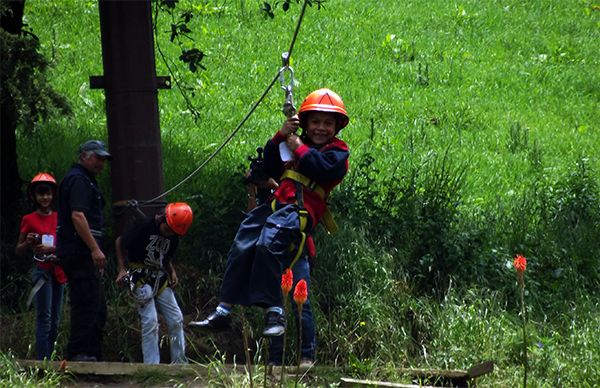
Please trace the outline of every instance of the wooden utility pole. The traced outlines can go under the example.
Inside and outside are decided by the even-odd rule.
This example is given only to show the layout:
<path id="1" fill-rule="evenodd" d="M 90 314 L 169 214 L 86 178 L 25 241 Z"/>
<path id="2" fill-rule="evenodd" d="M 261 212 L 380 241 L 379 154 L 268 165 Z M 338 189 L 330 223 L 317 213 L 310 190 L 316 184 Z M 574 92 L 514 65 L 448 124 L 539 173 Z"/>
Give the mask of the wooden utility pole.
<path id="1" fill-rule="evenodd" d="M 105 90 L 107 123 L 110 151 L 113 156 L 111 167 L 111 177 L 116 233 L 120 233 L 129 222 L 132 214 L 120 205 L 125 201 L 133 199 L 140 201 L 148 200 L 160 194 L 163 190 L 162 156 L 157 89 L 170 87 L 169 77 L 156 77 L 154 44 L 151 0 L 99 0 L 99 9 L 104 76 L 90 76 L 91 88 L 101 88 Z M 157 208 L 163 206 L 165 202 L 154 202 L 151 207 L 142 209 L 149 214 L 154 213 Z"/>

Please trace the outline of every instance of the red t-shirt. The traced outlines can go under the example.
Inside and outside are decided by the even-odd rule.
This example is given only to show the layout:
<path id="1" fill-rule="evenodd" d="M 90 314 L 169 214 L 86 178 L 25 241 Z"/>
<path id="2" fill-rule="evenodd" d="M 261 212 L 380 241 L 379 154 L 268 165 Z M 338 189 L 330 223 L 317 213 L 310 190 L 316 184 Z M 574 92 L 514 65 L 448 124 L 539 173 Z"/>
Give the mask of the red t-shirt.
<path id="1" fill-rule="evenodd" d="M 43 241 L 52 243 L 52 245 L 56 247 L 57 212 L 53 212 L 48 215 L 43 215 L 35 212 L 35 211 L 24 216 L 21 221 L 20 232 L 25 234 L 30 233 L 37 233 L 42 237 Z M 67 278 L 61 266 L 51 262 L 36 262 L 37 266 L 42 269 L 51 269 L 55 278 L 58 283 L 63 284 L 67 282 Z"/>

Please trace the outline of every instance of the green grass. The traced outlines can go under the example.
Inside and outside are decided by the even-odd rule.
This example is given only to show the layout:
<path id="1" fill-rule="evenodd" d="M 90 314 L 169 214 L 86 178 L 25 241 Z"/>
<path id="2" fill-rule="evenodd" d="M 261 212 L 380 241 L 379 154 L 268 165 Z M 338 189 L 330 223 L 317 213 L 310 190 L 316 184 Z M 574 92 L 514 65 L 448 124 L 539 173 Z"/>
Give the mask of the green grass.
<path id="1" fill-rule="evenodd" d="M 486 386 L 513 386 L 521 383 L 519 320 L 513 271 L 505 265 L 517 251 L 526 255 L 530 263 L 527 274 L 531 377 L 533 386 L 590 386 L 600 379 L 595 368 L 600 348 L 594 328 L 598 326 L 598 306 L 600 218 L 598 180 L 600 145 L 600 62 L 596 43 L 600 40 L 600 11 L 592 1 L 479 2 L 463 1 L 330 0 L 319 10 L 309 7 L 291 58 L 297 82 L 294 91 L 296 106 L 310 91 L 326 85 L 341 94 L 352 120 L 341 136 L 351 146 L 351 173 L 332 199 L 342 231 L 333 238 L 317 232 L 319 251 L 311 293 L 317 318 L 319 363 L 342 366 L 353 375 L 392 378 L 394 366 L 464 368 L 487 358 L 496 361 L 496 371 L 480 383 Z M 262 0 L 180 0 L 178 10 L 191 9 L 196 13 L 190 24 L 195 45 L 206 52 L 205 71 L 191 74 L 178 60 L 179 48 L 168 42 L 169 16 L 160 13 L 158 43 L 201 117 L 195 122 L 179 90 L 159 90 L 165 189 L 172 187 L 200 164 L 236 126 L 275 75 L 293 34 L 299 6 L 268 20 L 258 11 Z M 32 136 L 20 135 L 18 145 L 20 173 L 25 179 L 40 170 L 52 170 L 60 179 L 75 156 L 76 144 L 90 137 L 107 138 L 103 91 L 88 89 L 89 75 L 102 75 L 97 1 L 66 0 L 58 2 L 26 1 L 26 21 L 40 39 L 43 52 L 54 63 L 49 75 L 52 85 L 69 99 L 74 111 L 73 117 L 57 117 L 38 125 Z M 194 238 L 181 242 L 182 288 L 178 291 L 188 318 L 213 305 L 229 244 L 236 229 L 245 198 L 240 179 L 247 157 L 281 126 L 283 94 L 277 85 L 232 142 L 194 178 L 168 198 L 191 201 L 198 216 L 191 232 Z M 119 327 L 136 327 L 133 310 L 109 321 L 109 341 L 118 339 L 126 354 L 134 358 L 135 331 L 121 332 Z M 206 339 L 193 337 L 193 357 L 203 358 L 213 350 Z M 158 75 L 169 75 L 165 63 L 157 56 Z M 103 174 L 101 186 L 110 193 L 108 174 Z M 19 350 L 24 353 L 26 335 L 20 333 Z M 260 326 L 260 312 L 251 317 L 253 325 Z M 235 338 L 227 338 L 228 349 L 235 349 Z"/>
<path id="2" fill-rule="evenodd" d="M 64 374 L 51 371 L 45 371 L 40 368 L 23 368 L 18 365 L 13 354 L 9 352 L 8 353 L 0 352 L 0 387 L 4 388 L 21 387 L 25 388 L 42 387 L 61 387 L 70 378 Z"/>

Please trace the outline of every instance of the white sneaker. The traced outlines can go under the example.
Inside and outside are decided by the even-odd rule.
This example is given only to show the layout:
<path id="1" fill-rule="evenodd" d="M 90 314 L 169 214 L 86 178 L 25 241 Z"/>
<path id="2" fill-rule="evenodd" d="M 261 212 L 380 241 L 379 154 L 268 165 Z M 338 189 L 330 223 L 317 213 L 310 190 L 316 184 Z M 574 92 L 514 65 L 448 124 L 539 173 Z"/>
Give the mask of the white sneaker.
<path id="1" fill-rule="evenodd" d="M 302 358 L 299 365 L 299 369 L 302 370 L 307 370 L 313 368 L 315 364 L 315 361 L 312 360 L 307 358 Z"/>

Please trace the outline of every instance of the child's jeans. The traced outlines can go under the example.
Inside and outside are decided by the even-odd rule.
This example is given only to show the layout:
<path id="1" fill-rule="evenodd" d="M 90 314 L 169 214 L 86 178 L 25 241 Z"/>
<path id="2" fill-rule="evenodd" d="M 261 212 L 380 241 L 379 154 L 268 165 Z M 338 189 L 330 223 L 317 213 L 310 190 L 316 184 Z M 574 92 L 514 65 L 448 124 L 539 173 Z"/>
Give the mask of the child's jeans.
<path id="1" fill-rule="evenodd" d="M 285 205 L 280 204 L 275 212 L 271 210 L 271 205 L 267 203 L 257 207 L 248 214 L 240 226 L 228 255 L 228 260 L 221 288 L 221 302 L 242 305 L 253 305 L 263 307 L 282 306 L 282 302 L 280 284 L 283 264 L 290 261 L 297 252 L 289 248 L 299 245 L 300 237 L 300 224 L 297 206 L 293 204 Z"/>
<path id="2" fill-rule="evenodd" d="M 307 300 L 302 309 L 302 321 L 301 319 L 302 331 L 301 358 L 315 361 L 316 338 L 314 321 L 309 300 Z M 293 311 L 293 315 L 297 321 L 298 313 L 296 303 L 292 300 L 293 291 L 298 281 L 302 279 L 306 281 L 310 295 L 310 266 L 307 257 L 303 257 L 297 261 L 292 270 L 293 273 L 294 285 L 290 294 L 290 298 Z M 269 362 L 275 365 L 282 365 L 283 336 L 270 337 L 269 358 Z M 287 334 L 287 348 L 286 353 L 289 357 L 290 353 L 291 334 Z M 290 315 L 288 311 L 288 321 Z M 288 322 L 288 328 L 290 327 Z"/>
<path id="3" fill-rule="evenodd" d="M 42 360 L 45 358 L 50 359 L 52 354 L 57 336 L 63 302 L 64 288 L 63 284 L 58 283 L 50 271 L 35 267 L 32 278 L 34 285 L 41 277 L 46 276 L 48 279 L 42 287 L 40 288 L 35 297 L 36 311 L 36 345 L 37 359 Z"/>
<path id="4" fill-rule="evenodd" d="M 165 319 L 169 336 L 171 364 L 186 364 L 188 361 L 185 355 L 185 339 L 183 327 L 183 316 L 176 300 L 174 292 L 170 287 L 166 287 L 162 292 L 143 305 L 138 307 L 138 312 L 140 317 L 142 338 L 142 346 L 143 360 L 145 364 L 160 364 L 159 337 L 159 328 L 157 310 Z"/>

